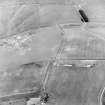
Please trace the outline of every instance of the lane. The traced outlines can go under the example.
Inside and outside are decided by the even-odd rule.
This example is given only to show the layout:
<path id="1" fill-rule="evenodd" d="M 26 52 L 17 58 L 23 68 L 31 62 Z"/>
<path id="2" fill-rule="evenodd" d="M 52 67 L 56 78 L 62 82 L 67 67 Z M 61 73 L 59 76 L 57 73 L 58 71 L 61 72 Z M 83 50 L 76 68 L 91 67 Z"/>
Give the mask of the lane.
<path id="1" fill-rule="evenodd" d="M 29 32 L 23 33 L 21 35 L 12 37 L 6 39 L 2 39 L 1 41 L 0 52 L 0 68 L 4 68 L 4 69 L 12 66 L 19 65 L 30 62 L 30 61 L 32 62 L 44 60 L 47 60 L 53 57 L 56 53 L 59 45 L 62 38 L 62 33 L 59 27 L 57 26 L 53 26 L 55 27 L 51 27 L 40 29 L 36 32 L 37 31 L 31 32 L 33 33 Z M 51 34 L 48 34 L 49 33 Z"/>

